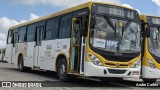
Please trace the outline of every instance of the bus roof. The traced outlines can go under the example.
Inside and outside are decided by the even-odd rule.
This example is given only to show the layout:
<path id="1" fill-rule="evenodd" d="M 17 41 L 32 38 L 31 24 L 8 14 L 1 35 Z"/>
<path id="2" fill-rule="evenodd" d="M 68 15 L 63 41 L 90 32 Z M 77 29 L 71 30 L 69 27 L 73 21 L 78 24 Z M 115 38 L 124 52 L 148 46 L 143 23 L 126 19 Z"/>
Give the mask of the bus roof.
<path id="1" fill-rule="evenodd" d="M 150 15 L 146 14 L 142 14 L 139 16 L 147 17 L 147 16 L 160 18 L 160 16 Z"/>
<path id="2" fill-rule="evenodd" d="M 145 14 L 141 14 L 140 17 L 141 20 L 144 20 L 144 22 L 147 22 L 147 18 L 148 16 L 151 17 L 160 18 L 160 16 L 157 16 Z"/>
<path id="3" fill-rule="evenodd" d="M 111 3 L 97 2 L 89 2 L 76 6 L 72 7 L 68 9 L 63 10 L 49 15 L 41 17 L 37 19 L 31 20 L 27 22 L 13 26 L 8 29 L 10 30 L 23 26 L 27 25 L 41 21 L 54 17 L 68 13 L 74 11 L 84 8 L 88 7 L 91 11 L 91 8 L 92 4 L 103 4 L 112 5 L 120 7 L 129 9 L 134 10 L 134 9 L 124 6 L 116 4 Z"/>

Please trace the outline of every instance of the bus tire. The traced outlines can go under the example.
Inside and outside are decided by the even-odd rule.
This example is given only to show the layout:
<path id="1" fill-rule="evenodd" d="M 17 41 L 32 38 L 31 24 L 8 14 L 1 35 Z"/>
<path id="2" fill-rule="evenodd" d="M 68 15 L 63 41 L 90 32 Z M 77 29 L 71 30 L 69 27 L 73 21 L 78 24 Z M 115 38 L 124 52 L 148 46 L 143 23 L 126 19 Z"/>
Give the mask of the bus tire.
<path id="1" fill-rule="evenodd" d="M 68 81 L 69 81 L 69 75 L 67 73 L 67 63 L 65 59 L 66 58 L 61 58 L 58 60 L 57 67 L 57 75 L 60 81 L 65 81 L 63 82 Z"/>
<path id="2" fill-rule="evenodd" d="M 19 71 L 24 72 L 25 70 L 25 69 L 23 61 L 23 56 L 20 56 L 18 61 L 19 61 L 18 67 Z"/>
<path id="3" fill-rule="evenodd" d="M 158 80 L 156 79 L 149 79 L 143 78 L 143 82 L 148 83 L 154 83 Z"/>

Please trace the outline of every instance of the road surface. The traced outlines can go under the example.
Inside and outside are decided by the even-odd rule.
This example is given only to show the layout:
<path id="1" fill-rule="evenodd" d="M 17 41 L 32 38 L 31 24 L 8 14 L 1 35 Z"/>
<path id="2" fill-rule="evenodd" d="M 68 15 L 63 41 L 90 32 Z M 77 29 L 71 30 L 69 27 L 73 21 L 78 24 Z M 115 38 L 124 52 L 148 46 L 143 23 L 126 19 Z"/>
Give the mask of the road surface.
<path id="1" fill-rule="evenodd" d="M 0 81 L 15 81 L 30 82 L 34 81 L 39 82 L 46 83 L 43 85 L 47 87 L 43 88 L 23 88 L 24 89 L 28 90 L 32 89 L 37 90 L 52 90 L 50 89 L 59 90 L 96 90 L 115 89 L 149 89 L 160 89 L 160 80 L 155 83 L 159 85 L 158 87 L 146 87 L 144 86 L 136 87 L 137 83 L 138 85 L 144 83 L 140 80 L 132 79 L 126 79 L 122 81 L 117 81 L 109 83 L 103 83 L 98 80 L 94 79 L 79 78 L 72 80 L 74 81 L 68 82 L 60 82 L 57 78 L 55 73 L 53 72 L 37 71 L 23 72 L 18 71 L 18 67 L 8 63 L 0 62 Z M 5 90 L 11 89 L 14 90 L 18 90 L 22 88 L 5 88 L 3 87 L 4 88 L 0 88 L 0 89 Z M 51 86 L 53 87 L 48 87 Z"/>

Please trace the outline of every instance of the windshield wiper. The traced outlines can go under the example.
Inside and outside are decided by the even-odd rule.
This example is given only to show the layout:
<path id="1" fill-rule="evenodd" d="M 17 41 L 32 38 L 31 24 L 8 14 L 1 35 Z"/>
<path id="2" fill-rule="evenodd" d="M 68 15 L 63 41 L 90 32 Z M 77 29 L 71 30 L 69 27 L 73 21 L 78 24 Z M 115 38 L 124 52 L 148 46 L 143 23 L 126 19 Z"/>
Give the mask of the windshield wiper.
<path id="1" fill-rule="evenodd" d="M 114 31 L 114 38 L 116 38 L 116 24 L 115 22 L 115 26 L 114 26 L 109 17 L 105 16 L 104 17 L 105 19 L 109 25 Z"/>
<path id="2" fill-rule="evenodd" d="M 124 32 L 130 25 L 131 23 L 131 21 L 128 21 L 125 26 L 122 26 L 122 38 L 123 40 Z"/>

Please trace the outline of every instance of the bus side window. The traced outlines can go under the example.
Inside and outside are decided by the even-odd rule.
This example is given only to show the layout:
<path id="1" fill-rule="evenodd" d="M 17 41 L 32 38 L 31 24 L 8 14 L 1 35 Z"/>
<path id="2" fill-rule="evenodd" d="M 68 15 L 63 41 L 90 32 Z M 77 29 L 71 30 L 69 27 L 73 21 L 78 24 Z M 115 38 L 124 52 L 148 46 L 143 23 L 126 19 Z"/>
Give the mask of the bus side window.
<path id="1" fill-rule="evenodd" d="M 7 44 L 11 44 L 12 42 L 12 36 L 13 34 L 11 29 L 8 33 L 8 35 Z"/>
<path id="2" fill-rule="evenodd" d="M 28 26 L 27 33 L 27 38 L 26 36 L 27 42 L 33 42 L 34 41 L 35 31 L 35 24 L 32 24 Z"/>
<path id="3" fill-rule="evenodd" d="M 19 43 L 24 42 L 25 42 L 26 32 L 26 26 L 22 27 L 21 27 L 19 31 Z"/>
<path id="4" fill-rule="evenodd" d="M 59 35 L 59 39 L 69 38 L 70 36 L 71 27 L 72 23 L 72 15 L 71 14 L 61 17 L 60 24 Z"/>
<path id="5" fill-rule="evenodd" d="M 59 19 L 60 18 L 57 17 L 53 18 L 49 20 L 47 20 L 46 28 L 44 32 L 44 40 L 46 40 L 57 39 L 58 33 Z"/>

